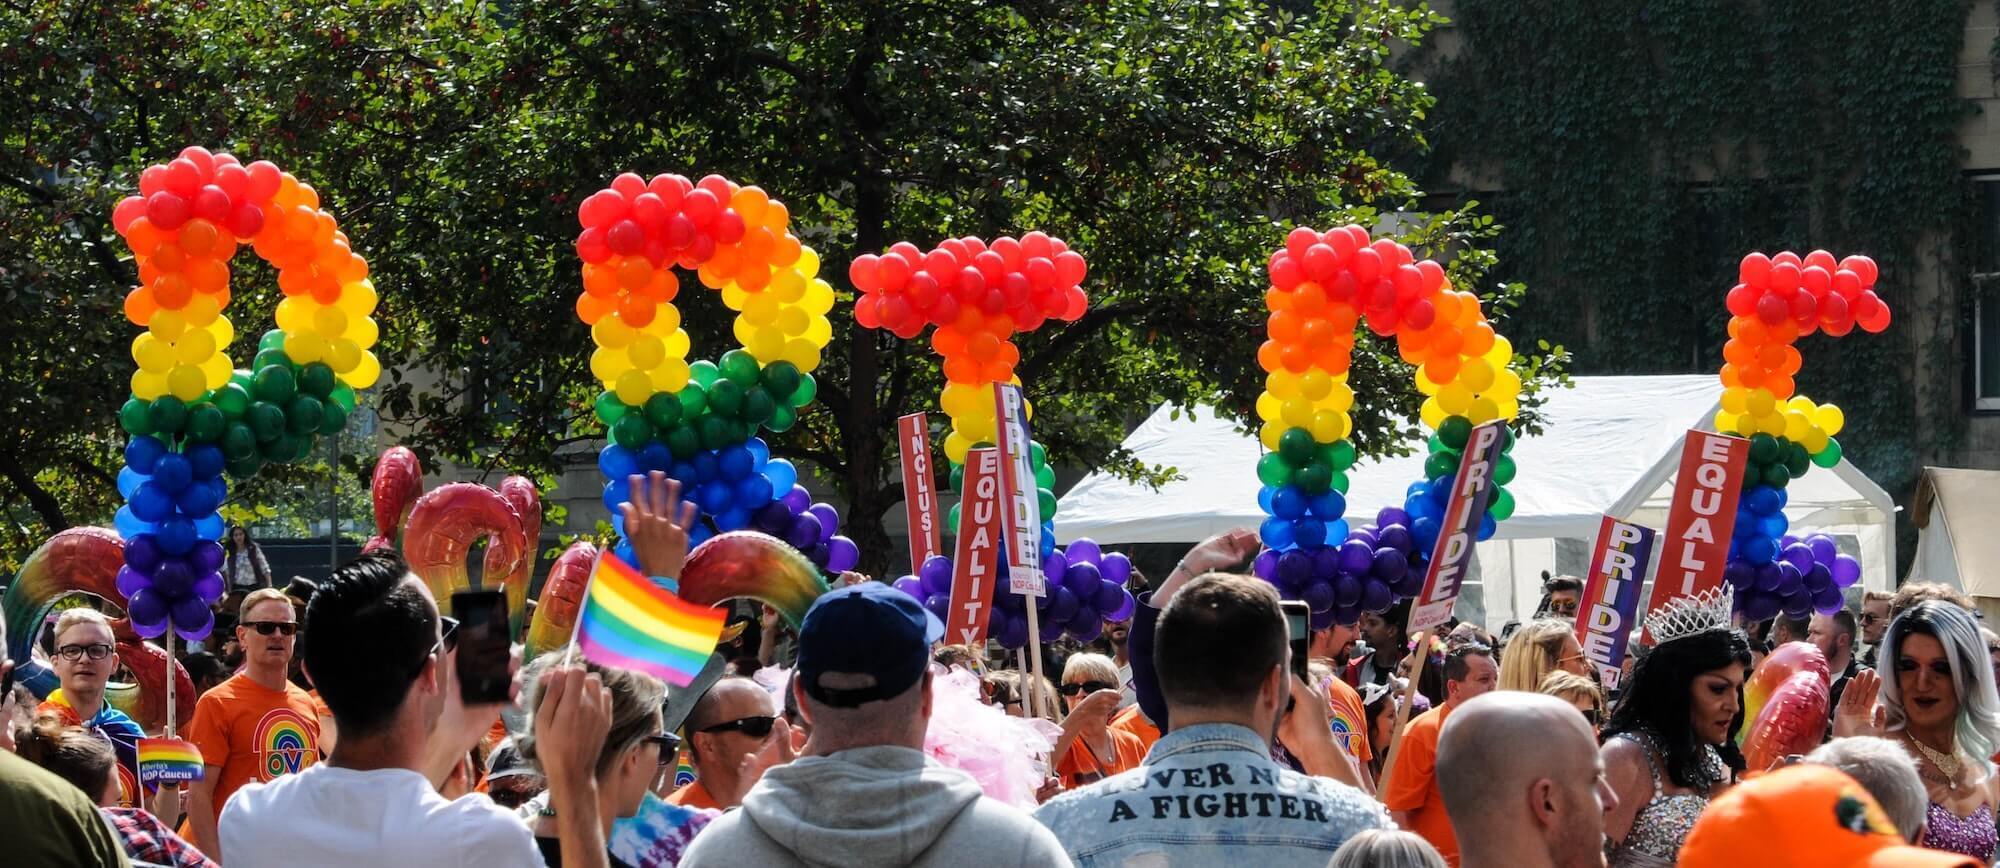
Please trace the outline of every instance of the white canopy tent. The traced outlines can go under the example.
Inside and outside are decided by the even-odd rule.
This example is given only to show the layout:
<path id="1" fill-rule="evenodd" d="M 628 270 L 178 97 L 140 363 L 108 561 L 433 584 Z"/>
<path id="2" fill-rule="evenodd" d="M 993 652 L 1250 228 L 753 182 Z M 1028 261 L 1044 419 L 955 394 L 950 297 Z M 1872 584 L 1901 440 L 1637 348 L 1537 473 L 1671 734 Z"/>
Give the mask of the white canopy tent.
<path id="1" fill-rule="evenodd" d="M 1587 568 L 1588 549 L 1603 513 L 1657 528 L 1663 527 L 1685 432 L 1693 427 L 1710 431 L 1722 388 L 1714 375 L 1577 377 L 1572 388 L 1551 393 L 1544 408 L 1545 434 L 1523 439 L 1512 452 L 1520 471 L 1508 488 L 1516 498 L 1516 511 L 1478 551 L 1478 579 L 1467 587 L 1458 614 L 1494 627 L 1531 614 L 1540 598 L 1540 571 L 1580 574 Z M 1204 408 L 1184 412 L 1162 405 L 1122 443 L 1144 463 L 1176 468 L 1181 478 L 1156 490 L 1100 472 L 1086 477 L 1060 499 L 1055 526 L 1061 543 L 1088 536 L 1101 543 L 1191 543 L 1232 527 L 1256 527 L 1265 517 L 1258 507 L 1255 465 L 1263 450 L 1255 438 Z M 1892 586 L 1895 506 L 1887 493 L 1845 460 L 1831 470 L 1816 468 L 1790 485 L 1786 512 L 1794 528 L 1835 534 L 1844 549 L 1862 560 L 1866 588 Z M 1407 486 L 1422 475 L 1423 442 L 1412 441 L 1410 455 L 1364 460 L 1349 472 L 1348 518 L 1357 524 L 1370 520 L 1381 507 L 1402 504 Z"/>
<path id="2" fill-rule="evenodd" d="M 1991 619 L 2000 615 L 2000 537 L 1988 536 L 2000 511 L 1991 493 L 2000 485 L 2000 471 L 1936 467 L 1925 467 L 1913 500 L 1913 522 L 1920 532 L 1909 581 L 1940 582 L 1965 591 Z"/>

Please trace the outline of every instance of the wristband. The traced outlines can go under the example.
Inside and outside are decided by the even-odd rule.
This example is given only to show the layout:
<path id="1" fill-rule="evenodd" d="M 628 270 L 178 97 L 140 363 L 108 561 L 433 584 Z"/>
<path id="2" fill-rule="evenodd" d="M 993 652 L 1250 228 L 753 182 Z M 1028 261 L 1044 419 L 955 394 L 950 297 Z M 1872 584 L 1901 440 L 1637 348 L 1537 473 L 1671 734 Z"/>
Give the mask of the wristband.
<path id="1" fill-rule="evenodd" d="M 669 592 L 678 595 L 678 581 L 673 577 L 661 575 L 653 575 L 648 578 L 653 584 Z"/>

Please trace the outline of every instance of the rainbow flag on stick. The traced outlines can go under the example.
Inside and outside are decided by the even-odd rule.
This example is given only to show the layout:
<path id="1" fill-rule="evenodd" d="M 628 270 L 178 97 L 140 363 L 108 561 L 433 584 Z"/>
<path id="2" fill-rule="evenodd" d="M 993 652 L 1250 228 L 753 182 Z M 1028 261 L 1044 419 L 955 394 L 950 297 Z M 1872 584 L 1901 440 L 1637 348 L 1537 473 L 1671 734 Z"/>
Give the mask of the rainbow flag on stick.
<path id="1" fill-rule="evenodd" d="M 175 738 L 140 738 L 137 744 L 137 758 L 141 782 L 147 784 L 201 780 L 204 775 L 204 760 L 197 747 L 188 741 Z"/>
<path id="2" fill-rule="evenodd" d="M 576 626 L 576 645 L 586 660 L 602 665 L 647 673 L 676 686 L 688 686 L 703 668 L 716 646 L 726 621 L 723 610 L 692 604 L 659 587 L 611 553 L 602 555 L 594 568 Z"/>

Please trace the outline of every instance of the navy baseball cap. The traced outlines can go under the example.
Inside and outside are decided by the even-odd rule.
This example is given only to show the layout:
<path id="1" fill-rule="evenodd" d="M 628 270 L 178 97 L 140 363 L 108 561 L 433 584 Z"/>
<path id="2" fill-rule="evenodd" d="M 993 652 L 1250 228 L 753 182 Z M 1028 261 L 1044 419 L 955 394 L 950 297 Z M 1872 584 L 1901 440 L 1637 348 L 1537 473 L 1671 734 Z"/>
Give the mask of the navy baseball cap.
<path id="1" fill-rule="evenodd" d="M 832 591 L 820 597 L 805 614 L 798 638 L 796 668 L 806 695 L 826 705 L 845 708 L 899 696 L 919 681 L 929 665 L 930 647 L 945 632 L 941 621 L 913 597 L 887 584 L 870 581 Z M 823 687 L 820 676 L 830 673 L 871 676 L 874 684 L 847 688 Z"/>

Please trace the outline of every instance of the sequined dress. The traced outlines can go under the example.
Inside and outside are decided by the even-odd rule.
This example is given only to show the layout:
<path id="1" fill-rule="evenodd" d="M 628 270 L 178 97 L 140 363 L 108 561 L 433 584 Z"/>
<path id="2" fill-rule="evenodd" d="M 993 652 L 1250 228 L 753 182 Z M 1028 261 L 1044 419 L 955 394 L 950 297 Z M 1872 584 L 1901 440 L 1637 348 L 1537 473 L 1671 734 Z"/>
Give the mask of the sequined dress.
<path id="1" fill-rule="evenodd" d="M 1933 801 L 1928 804 L 1926 815 L 1926 827 L 1922 847 L 1953 852 L 1990 862 L 1995 854 L 1996 843 L 2000 843 L 2000 831 L 1996 831 L 1995 818 L 1990 804 L 1983 804 L 1969 816 L 1960 818 L 1940 803 Z"/>
<path id="2" fill-rule="evenodd" d="M 1668 795 L 1663 792 L 1663 777 L 1656 757 L 1665 755 L 1651 735 L 1623 732 L 1612 736 L 1633 741 L 1646 750 L 1648 766 L 1654 783 L 1654 795 L 1634 816 L 1632 826 L 1625 839 L 1612 847 L 1609 854 L 1610 868 L 1669 868 L 1674 865 L 1681 846 L 1709 801 L 1708 797 L 1691 793 Z M 1722 766 L 1721 759 L 1710 748 L 1707 753 L 1712 771 Z"/>

